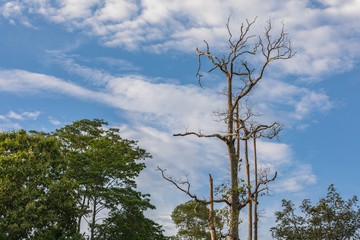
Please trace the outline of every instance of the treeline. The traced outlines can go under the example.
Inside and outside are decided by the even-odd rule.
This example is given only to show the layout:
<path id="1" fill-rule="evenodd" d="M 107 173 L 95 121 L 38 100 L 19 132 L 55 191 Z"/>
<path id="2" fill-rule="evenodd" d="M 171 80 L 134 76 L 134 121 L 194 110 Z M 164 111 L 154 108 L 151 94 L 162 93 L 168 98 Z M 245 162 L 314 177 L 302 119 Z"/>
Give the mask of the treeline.
<path id="1" fill-rule="evenodd" d="M 144 210 L 156 208 L 150 203 L 149 195 L 137 191 L 135 179 L 145 167 L 143 160 L 152 156 L 144 150 L 138 147 L 135 141 L 124 139 L 120 137 L 118 128 L 107 128 L 107 123 L 99 119 L 90 120 L 84 119 L 50 133 L 23 130 L 2 132 L 0 138 L 0 240 L 34 239 L 39 240 L 66 239 L 87 239 L 108 240 L 123 239 L 134 240 L 145 239 L 158 240 L 167 239 L 163 234 L 163 230 L 161 226 L 144 216 Z"/>
<path id="2" fill-rule="evenodd" d="M 360 239 L 360 208 L 357 204 L 359 199 L 355 196 L 345 201 L 336 190 L 334 185 L 330 185 L 326 196 L 321 198 L 314 206 L 309 199 L 304 199 L 301 204 L 298 211 L 291 200 L 282 199 L 282 210 L 275 212 L 276 220 L 276 226 L 270 229 L 273 239 L 282 240 L 353 240 Z M 210 240 L 211 236 L 208 227 L 208 220 L 209 210 L 205 205 L 197 204 L 193 199 L 183 204 L 178 205 L 173 211 L 171 216 L 178 229 L 177 239 Z M 221 230 L 228 225 L 228 212 L 225 213 L 217 210 L 215 218 L 216 227 Z M 219 239 L 226 239 L 219 234 Z"/>
<path id="3" fill-rule="evenodd" d="M 65 126 L 50 133 L 20 130 L 0 133 L 0 240 L 18 240 L 23 239 L 46 240 L 64 239 L 121 240 L 212 239 L 208 228 L 209 209 L 204 205 L 191 201 L 177 206 L 171 216 L 179 231 L 177 235 L 172 237 L 164 237 L 162 226 L 144 216 L 144 210 L 156 208 L 150 203 L 149 195 L 137 191 L 135 179 L 145 167 L 144 160 L 152 156 L 137 145 L 136 141 L 120 138 L 119 129 L 107 127 L 107 123 L 99 119 L 90 120 L 84 119 Z M 322 198 L 313 206 L 308 198 L 302 202 L 299 213 L 291 201 L 282 200 L 283 209 L 275 213 L 277 225 L 271 229 L 273 239 L 360 239 L 360 211 L 356 196 L 345 201 L 331 184 L 326 196 Z M 218 239 L 223 239 L 221 233 L 229 228 L 231 212 L 219 210 L 215 212 L 215 224 L 219 232 Z"/>

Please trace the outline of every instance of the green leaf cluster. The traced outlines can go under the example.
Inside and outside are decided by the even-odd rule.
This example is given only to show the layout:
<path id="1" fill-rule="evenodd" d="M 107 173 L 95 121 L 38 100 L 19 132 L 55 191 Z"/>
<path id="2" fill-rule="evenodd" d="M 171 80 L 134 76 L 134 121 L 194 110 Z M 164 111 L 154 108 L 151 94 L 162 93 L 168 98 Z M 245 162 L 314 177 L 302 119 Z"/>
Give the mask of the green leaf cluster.
<path id="1" fill-rule="evenodd" d="M 177 238 L 183 239 L 198 240 L 210 240 L 211 238 L 208 226 L 209 209 L 203 204 L 198 204 L 195 200 L 191 200 L 183 204 L 176 206 L 171 215 L 173 221 L 178 229 Z M 223 225 L 221 218 L 215 216 L 215 224 L 221 233 Z"/>
<path id="2" fill-rule="evenodd" d="M 0 239 L 59 239 L 74 238 L 79 235 L 76 230 L 76 218 L 78 214 L 78 208 L 76 204 L 76 197 L 73 190 L 77 185 L 76 182 L 68 178 L 64 173 L 67 169 L 67 161 L 60 150 L 60 145 L 56 138 L 52 136 L 48 136 L 36 132 L 28 133 L 23 130 L 18 131 L 0 133 Z"/>
<path id="3" fill-rule="evenodd" d="M 249 187 L 243 182 L 246 182 L 242 179 L 238 179 L 239 184 L 236 184 L 239 186 L 235 188 L 231 188 L 229 183 L 223 183 L 216 187 L 215 188 L 215 194 L 216 196 L 220 196 L 223 199 L 228 199 L 230 198 L 232 194 L 236 193 L 240 195 L 238 196 L 244 196 L 246 193 L 246 189 Z"/>
<path id="4" fill-rule="evenodd" d="M 282 202 L 283 210 L 275 213 L 277 225 L 276 227 L 271 228 L 272 235 L 275 239 L 300 240 L 336 240 L 340 239 L 345 240 L 360 239 L 360 209 L 357 204 L 358 200 L 356 196 L 345 201 L 336 190 L 333 185 L 330 185 L 326 197 L 321 198 L 316 205 L 312 205 L 309 199 L 304 199 L 300 208 L 302 215 L 297 215 L 294 205 L 291 201 L 283 200 Z"/>

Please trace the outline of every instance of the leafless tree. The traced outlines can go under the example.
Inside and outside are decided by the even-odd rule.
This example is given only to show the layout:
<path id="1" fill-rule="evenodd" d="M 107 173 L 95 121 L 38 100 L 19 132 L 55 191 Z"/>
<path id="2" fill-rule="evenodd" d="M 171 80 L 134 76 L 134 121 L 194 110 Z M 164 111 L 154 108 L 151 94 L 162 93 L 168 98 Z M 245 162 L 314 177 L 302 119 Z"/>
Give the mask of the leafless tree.
<path id="1" fill-rule="evenodd" d="M 164 170 L 160 169 L 164 178 L 172 183 L 178 188 L 197 201 L 204 204 L 217 203 L 224 203 L 228 205 L 230 209 L 230 223 L 228 235 L 228 239 L 233 240 L 239 240 L 239 214 L 242 208 L 254 200 L 255 195 L 264 190 L 262 186 L 275 179 L 276 175 L 270 179 L 267 178 L 257 182 L 252 189 L 248 188 L 246 197 L 240 196 L 239 185 L 239 146 L 239 140 L 244 140 L 244 135 L 247 139 L 251 138 L 252 131 L 244 133 L 241 122 L 246 120 L 235 117 L 239 103 L 250 93 L 263 77 L 267 66 L 272 62 L 278 60 L 291 58 L 295 54 L 292 49 L 290 40 L 283 26 L 277 38 L 273 38 L 271 34 L 272 26 L 270 19 L 267 23 L 263 36 L 250 35 L 250 31 L 256 20 L 250 21 L 246 20 L 246 23 L 241 24 L 239 35 L 235 40 L 229 26 L 230 17 L 226 25 L 229 34 L 228 41 L 228 50 L 219 57 L 211 53 L 209 44 L 205 41 L 205 51 L 200 51 L 197 47 L 196 52 L 198 56 L 198 67 L 197 71 L 198 83 L 202 87 L 201 63 L 203 57 L 207 58 L 213 66 L 208 72 L 218 70 L 223 73 L 227 82 L 227 86 L 225 92 L 227 99 L 224 121 L 227 127 L 227 133 L 218 133 L 204 134 L 200 132 L 189 132 L 174 134 L 174 136 L 181 136 L 194 135 L 198 137 L 217 138 L 226 144 L 228 152 L 230 167 L 230 185 L 231 193 L 229 199 L 199 200 L 195 194 L 190 193 L 190 182 L 181 182 L 188 187 L 184 188 L 179 183 L 164 175 Z M 259 67 L 254 67 L 249 61 L 253 56 L 256 59 L 255 64 Z M 259 54 L 262 59 L 262 63 L 258 64 Z M 240 136 L 240 129 L 242 129 L 243 136 Z M 246 183 L 250 186 L 250 180 Z M 261 124 L 257 127 L 261 128 Z M 247 143 L 243 146 L 247 147 Z"/>
<path id="2" fill-rule="evenodd" d="M 257 186 L 258 182 L 262 181 L 267 178 L 269 172 L 263 170 L 259 172 L 258 171 L 257 151 L 256 138 L 261 138 L 274 139 L 272 138 L 277 137 L 283 126 L 281 123 L 275 122 L 270 125 L 263 125 L 252 122 L 251 125 L 251 137 L 253 140 L 254 163 L 254 185 Z M 258 202 L 259 193 L 257 191 L 254 196 L 254 219 L 253 226 L 254 240 L 258 239 Z M 249 218 L 249 240 L 252 236 L 251 222 L 252 218 Z M 249 208 L 249 212 L 253 209 Z M 251 203 L 248 205 L 251 206 Z"/>
<path id="3" fill-rule="evenodd" d="M 256 152 L 256 139 L 261 137 L 271 139 L 278 135 L 282 128 L 282 124 L 275 122 L 270 125 L 260 124 L 254 121 L 252 118 L 260 115 L 253 112 L 252 106 L 246 101 L 246 105 L 241 107 L 241 110 L 245 109 L 245 113 L 239 114 L 239 107 L 237 107 L 235 115 L 234 122 L 236 122 L 236 128 L 237 134 L 234 139 L 241 140 L 244 142 L 244 156 L 245 162 L 246 184 L 246 189 L 247 195 L 251 200 L 252 188 L 250 170 L 250 165 L 248 145 L 248 141 L 253 137 L 254 159 L 254 175 L 255 177 L 254 186 L 257 186 L 258 182 L 257 163 Z M 254 224 L 254 239 L 257 239 L 257 204 L 258 192 L 255 192 L 254 198 L 249 202 L 248 207 L 248 240 L 253 240 L 253 222 Z M 254 205 L 254 219 L 253 216 L 253 203 Z"/>

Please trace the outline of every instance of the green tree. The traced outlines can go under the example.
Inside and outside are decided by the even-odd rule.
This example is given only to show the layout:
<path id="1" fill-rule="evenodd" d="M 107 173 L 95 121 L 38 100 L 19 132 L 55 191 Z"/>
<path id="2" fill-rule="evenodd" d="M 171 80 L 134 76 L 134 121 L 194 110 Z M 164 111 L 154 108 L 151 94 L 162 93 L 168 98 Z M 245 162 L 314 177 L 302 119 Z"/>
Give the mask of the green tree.
<path id="1" fill-rule="evenodd" d="M 124 233 L 125 227 L 129 227 L 128 231 L 141 231 L 134 225 L 119 226 L 125 222 L 123 220 L 131 216 L 143 216 L 143 211 L 149 208 L 154 208 L 149 201 L 148 196 L 135 191 L 136 187 L 135 179 L 145 167 L 144 163 L 139 161 L 152 157 L 145 150 L 138 147 L 134 141 L 122 139 L 119 134 L 119 129 L 112 128 L 106 129 L 107 123 L 102 120 L 95 119 L 91 120 L 84 119 L 59 129 L 54 133 L 63 143 L 62 148 L 69 162 L 70 167 L 68 173 L 69 178 L 74 180 L 80 185 L 76 190 L 78 203 L 82 211 L 78 218 L 77 228 L 80 233 L 81 220 L 85 220 L 88 224 L 91 240 L 104 238 L 103 234 L 114 239 Z M 139 224 L 149 224 L 153 222 L 143 217 L 139 219 Z M 152 227 L 157 228 L 156 223 Z M 133 209 L 130 211 L 123 209 Z M 114 228 L 118 232 L 115 234 Z M 133 239 L 125 237 L 124 239 Z M 135 239 L 144 239 L 135 237 Z M 147 231 L 150 229 L 143 229 Z"/>
<path id="2" fill-rule="evenodd" d="M 210 240 L 211 236 L 209 230 L 208 222 L 209 214 L 209 210 L 206 206 L 202 204 L 198 204 L 195 200 L 191 200 L 183 204 L 176 206 L 171 215 L 173 221 L 178 229 L 177 237 L 182 239 L 201 240 Z M 218 234 L 219 238 L 221 235 L 221 230 L 223 226 L 222 222 L 219 217 L 215 217 L 215 224 L 219 231 Z"/>
<path id="3" fill-rule="evenodd" d="M 202 205 L 197 206 L 196 202 L 192 200 L 180 205 L 176 206 L 171 215 L 171 217 L 177 228 L 179 228 L 177 236 L 186 239 L 200 240 L 205 239 L 207 240 L 210 239 L 210 234 L 208 230 L 208 213 L 209 211 L 206 206 Z M 194 211 L 196 206 L 196 212 Z"/>
<path id="4" fill-rule="evenodd" d="M 343 240 L 360 239 L 360 209 L 357 205 L 358 200 L 356 196 L 345 201 L 336 190 L 333 185 L 330 185 L 326 197 L 321 198 L 317 204 L 312 207 L 310 200 L 308 199 L 303 200 L 300 210 L 304 214 L 301 216 L 296 215 L 294 205 L 291 201 L 283 200 L 282 202 L 283 210 L 275 213 L 277 225 L 276 227 L 271 228 L 272 235 L 275 239 L 300 240 L 310 240 L 314 239 L 319 240 L 336 240 L 341 239 Z"/>
<path id="5" fill-rule="evenodd" d="M 152 220 L 145 217 L 142 210 L 135 206 L 125 206 L 118 210 L 120 211 L 112 212 L 110 215 L 99 227 L 101 234 L 97 239 L 102 240 L 116 240 L 120 239 L 135 240 L 164 240 L 169 239 L 163 235 L 163 231 L 161 226 L 156 223 Z"/>
<path id="6" fill-rule="evenodd" d="M 76 217 L 78 214 L 78 210 L 76 202 L 76 197 L 73 190 L 76 186 L 75 182 L 67 178 L 63 173 L 67 171 L 67 163 L 60 149 L 59 141 L 54 137 L 41 133 L 34 132 L 28 133 L 24 130 L 8 132 L 0 133 L 0 239 L 8 240 L 29 239 L 77 239 L 81 237 L 76 230 Z"/>

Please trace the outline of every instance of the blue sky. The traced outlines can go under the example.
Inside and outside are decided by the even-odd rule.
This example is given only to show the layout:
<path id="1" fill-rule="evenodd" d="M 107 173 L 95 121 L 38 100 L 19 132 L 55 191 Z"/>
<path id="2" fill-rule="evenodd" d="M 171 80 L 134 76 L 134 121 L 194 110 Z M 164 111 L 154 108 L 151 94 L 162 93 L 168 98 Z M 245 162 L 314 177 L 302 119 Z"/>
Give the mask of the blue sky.
<path id="1" fill-rule="evenodd" d="M 279 172 L 279 178 L 271 185 L 275 195 L 263 199 L 261 206 L 266 210 L 261 232 L 264 239 L 269 239 L 268 228 L 274 225 L 273 211 L 279 210 L 282 198 L 293 199 L 296 203 L 304 198 L 311 198 L 315 201 L 326 193 L 327 186 L 332 182 L 345 197 L 359 195 L 358 176 L 359 125 L 360 53 L 360 3 L 356 0 L 335 1 L 331 0 L 257 0 L 253 1 L 187 0 L 66 0 L 60 1 L 38 0 L 7 1 L 2 0 L 0 4 L 0 130 L 25 129 L 51 131 L 73 121 L 85 118 L 101 118 L 107 121 L 114 127 L 119 127 L 123 137 L 138 140 L 141 147 L 145 148 L 154 156 L 138 180 L 140 190 L 151 194 L 151 198 L 157 209 L 147 214 L 165 227 L 168 234 L 176 232 L 169 216 L 175 206 L 189 199 L 162 179 L 159 172 L 154 171 L 157 165 L 167 169 L 171 176 L 189 176 L 194 191 L 200 196 L 207 196 L 207 173 L 213 173 L 215 184 L 220 184 L 225 180 L 228 165 L 225 145 L 214 140 L 191 137 L 175 138 L 171 134 L 191 130 L 202 130 L 209 133 L 221 131 L 223 124 L 216 121 L 211 111 L 222 109 L 224 98 L 217 93 L 224 86 L 224 78 L 220 73 L 204 74 L 205 91 L 199 87 L 195 75 L 197 67 L 196 47 L 204 47 L 203 40 L 207 40 L 215 53 L 220 55 L 226 47 L 227 37 L 225 23 L 231 14 L 231 28 L 235 34 L 246 18 L 251 19 L 258 17 L 252 32 L 262 33 L 267 20 L 271 19 L 276 33 L 283 21 L 297 53 L 291 60 L 271 64 L 266 74 L 251 96 L 255 109 L 263 114 L 261 121 L 268 122 L 276 120 L 286 123 L 278 141 L 260 141 L 258 149 L 261 164 Z M 246 230 L 243 226 L 241 234 L 246 235 Z"/>

